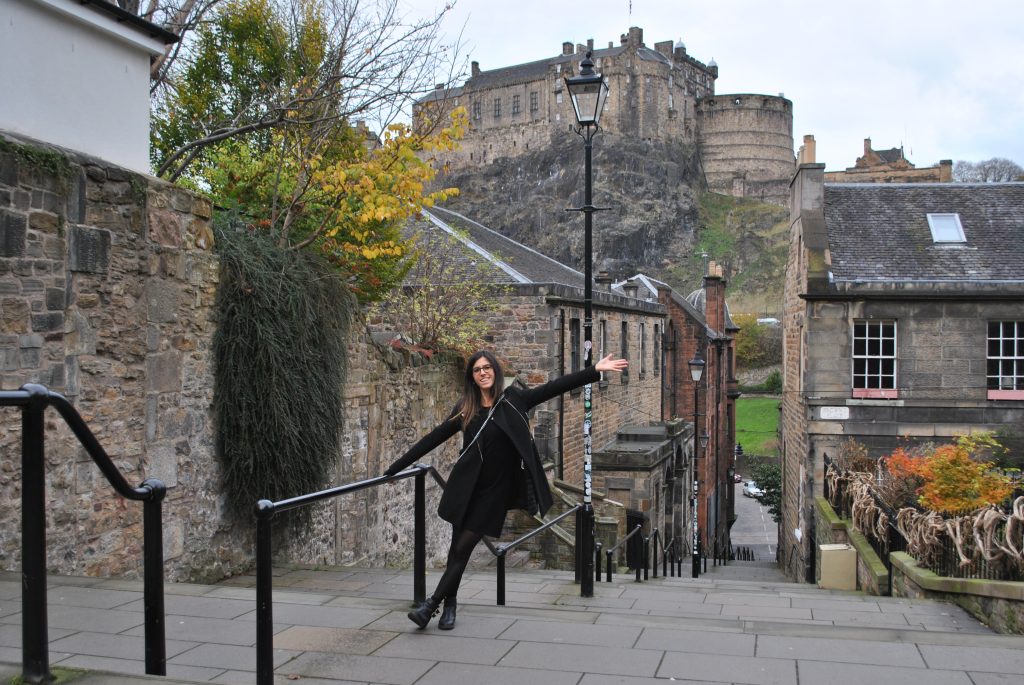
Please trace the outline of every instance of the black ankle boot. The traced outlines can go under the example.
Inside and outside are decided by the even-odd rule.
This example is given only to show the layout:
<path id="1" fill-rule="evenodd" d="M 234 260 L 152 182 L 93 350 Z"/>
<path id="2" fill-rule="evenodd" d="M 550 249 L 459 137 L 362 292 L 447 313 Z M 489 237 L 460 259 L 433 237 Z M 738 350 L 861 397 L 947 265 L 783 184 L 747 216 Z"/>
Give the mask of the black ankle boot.
<path id="1" fill-rule="evenodd" d="M 431 619 L 437 612 L 440 602 L 432 597 L 429 597 L 416 609 L 408 613 L 407 617 L 416 624 L 421 629 L 425 628 Z"/>
<path id="2" fill-rule="evenodd" d="M 438 628 L 442 630 L 449 630 L 453 629 L 455 624 L 457 603 L 455 598 L 448 597 L 444 601 L 444 608 L 438 623 Z"/>

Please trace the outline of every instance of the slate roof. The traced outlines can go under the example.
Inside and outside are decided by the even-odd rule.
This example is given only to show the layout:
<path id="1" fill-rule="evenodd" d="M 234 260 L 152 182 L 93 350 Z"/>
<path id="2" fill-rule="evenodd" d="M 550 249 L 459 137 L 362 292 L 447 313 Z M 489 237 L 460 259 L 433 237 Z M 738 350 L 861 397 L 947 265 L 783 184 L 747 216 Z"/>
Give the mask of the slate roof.
<path id="1" fill-rule="evenodd" d="M 1001 283 L 1024 284 L 1024 183 L 973 184 L 945 183 L 941 184 L 826 184 L 824 188 L 824 218 L 830 256 L 832 280 L 836 283 L 971 283 L 989 286 Z M 958 213 L 967 242 L 958 244 L 935 244 L 926 218 L 928 213 Z"/>
<path id="2" fill-rule="evenodd" d="M 884 161 L 890 163 L 898 161 L 904 158 L 904 156 L 902 148 L 893 148 L 886 150 L 872 150 Z"/>
<path id="3" fill-rule="evenodd" d="M 455 235 L 458 230 L 464 232 L 464 237 L 460 238 L 465 248 L 458 255 L 457 273 L 466 278 L 472 278 L 485 282 L 499 284 L 560 284 L 581 289 L 585 286 L 583 274 L 497 232 L 452 211 L 436 207 L 423 212 L 424 220 L 410 224 L 409 229 L 420 231 L 430 239 L 431 235 Z"/>

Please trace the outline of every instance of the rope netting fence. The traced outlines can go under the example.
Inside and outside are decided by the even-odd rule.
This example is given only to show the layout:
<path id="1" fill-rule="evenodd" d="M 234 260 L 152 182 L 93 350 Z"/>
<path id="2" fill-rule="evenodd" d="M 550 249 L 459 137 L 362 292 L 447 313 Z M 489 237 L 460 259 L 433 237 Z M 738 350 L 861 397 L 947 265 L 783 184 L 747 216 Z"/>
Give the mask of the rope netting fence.
<path id="1" fill-rule="evenodd" d="M 875 488 L 875 476 L 869 472 L 845 470 L 825 455 L 824 489 L 826 498 L 837 514 L 850 520 L 854 528 L 864 536 L 887 565 L 889 552 L 904 551 L 923 567 L 945 577 L 1016 581 L 1024 581 L 1024 496 L 1016 496 L 1006 507 L 988 506 L 971 512 L 947 514 L 921 509 L 915 506 L 892 507 L 881 498 Z"/>

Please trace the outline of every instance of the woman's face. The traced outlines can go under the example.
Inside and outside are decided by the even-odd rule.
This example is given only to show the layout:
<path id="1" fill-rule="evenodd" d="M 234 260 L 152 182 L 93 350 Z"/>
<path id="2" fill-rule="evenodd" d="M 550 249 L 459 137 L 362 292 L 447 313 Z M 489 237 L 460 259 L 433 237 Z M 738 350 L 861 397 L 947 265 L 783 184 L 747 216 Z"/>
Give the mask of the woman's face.
<path id="1" fill-rule="evenodd" d="M 491 389 L 494 384 L 494 370 L 490 361 L 485 357 L 481 357 L 474 362 L 472 369 L 473 380 L 481 390 L 490 393 Z"/>

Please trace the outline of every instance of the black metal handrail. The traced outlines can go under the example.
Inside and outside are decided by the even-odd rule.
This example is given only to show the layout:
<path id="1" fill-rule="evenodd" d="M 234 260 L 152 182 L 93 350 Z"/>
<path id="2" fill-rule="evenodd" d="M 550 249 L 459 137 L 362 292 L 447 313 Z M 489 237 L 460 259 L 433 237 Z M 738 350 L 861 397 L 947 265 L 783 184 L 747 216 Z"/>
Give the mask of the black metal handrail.
<path id="1" fill-rule="evenodd" d="M 163 583 L 162 501 L 166 494 L 166 486 L 158 479 L 145 479 L 139 487 L 131 487 L 72 404 L 63 396 L 37 384 L 26 384 L 16 391 L 0 391 L 0 406 L 22 407 L 22 632 L 23 678 L 28 683 L 50 682 L 53 678 L 49 668 L 48 653 L 44 444 L 45 440 L 44 412 L 48 405 L 56 409 L 116 492 L 127 499 L 143 502 L 145 669 L 147 674 L 166 676 L 166 662 Z"/>
<path id="2" fill-rule="evenodd" d="M 505 606 L 505 562 L 507 553 L 519 545 L 553 526 L 570 515 L 575 513 L 583 508 L 583 504 L 579 503 L 553 519 L 534 529 L 513 541 L 491 549 L 497 557 L 497 605 Z"/>
<path id="3" fill-rule="evenodd" d="M 605 552 L 606 556 L 606 582 L 612 582 L 613 566 L 613 554 L 619 547 L 641 531 L 643 525 L 638 523 L 631 532 L 625 536 Z M 635 574 L 636 572 L 636 582 L 641 582 L 641 568 L 643 565 L 642 561 L 636 565 Z"/>
<path id="4" fill-rule="evenodd" d="M 261 500 L 254 505 L 257 522 L 256 547 L 257 596 L 257 685 L 271 685 L 273 681 L 273 627 L 272 594 L 273 590 L 271 520 L 277 513 L 303 507 L 314 503 L 400 480 L 415 478 L 414 522 L 413 601 L 418 604 L 426 599 L 426 531 L 425 508 L 425 478 L 429 474 L 443 490 L 447 482 L 434 467 L 426 464 L 416 464 L 392 476 L 380 476 L 279 501 Z M 578 504 L 568 511 L 508 544 L 497 547 L 486 537 L 481 538 L 485 545 L 498 559 L 498 605 L 504 605 L 505 568 L 504 561 L 508 551 L 552 526 L 581 508 L 583 504 Z"/>
<path id="5" fill-rule="evenodd" d="M 409 478 L 415 478 L 414 529 L 414 566 L 413 602 L 421 602 L 425 600 L 426 563 L 425 478 L 426 474 L 434 471 L 434 477 L 443 485 L 444 481 L 432 466 L 417 464 L 401 472 L 390 476 L 380 476 L 279 501 L 261 500 L 255 504 L 255 514 L 257 521 L 256 542 L 257 606 L 256 625 L 257 673 L 257 685 L 272 685 L 274 679 L 273 668 L 273 589 L 271 520 L 279 512 L 288 511 L 376 486 Z"/>
<path id="6" fill-rule="evenodd" d="M 674 537 L 662 548 L 662 570 L 663 576 L 668 576 L 675 577 L 677 574 L 677 563 L 678 565 L 678 575 L 682 577 L 682 561 L 683 555 L 677 553 L 677 544 L 681 539 Z"/>

